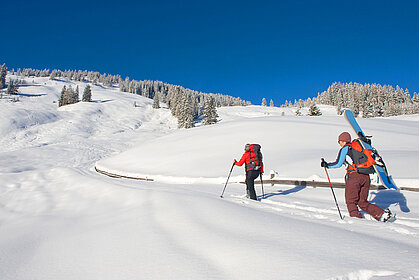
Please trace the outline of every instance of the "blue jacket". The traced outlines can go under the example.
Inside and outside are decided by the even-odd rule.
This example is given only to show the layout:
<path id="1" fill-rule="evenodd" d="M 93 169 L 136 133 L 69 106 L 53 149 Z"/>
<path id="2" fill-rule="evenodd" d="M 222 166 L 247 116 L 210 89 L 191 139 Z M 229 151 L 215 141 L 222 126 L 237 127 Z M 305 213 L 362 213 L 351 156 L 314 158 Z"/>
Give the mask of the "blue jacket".
<path id="1" fill-rule="evenodd" d="M 346 156 L 348 156 L 353 160 L 352 148 L 350 150 L 348 145 L 346 145 L 340 149 L 337 157 L 336 161 L 331 163 L 328 163 L 328 168 L 340 168 L 346 161 Z"/>

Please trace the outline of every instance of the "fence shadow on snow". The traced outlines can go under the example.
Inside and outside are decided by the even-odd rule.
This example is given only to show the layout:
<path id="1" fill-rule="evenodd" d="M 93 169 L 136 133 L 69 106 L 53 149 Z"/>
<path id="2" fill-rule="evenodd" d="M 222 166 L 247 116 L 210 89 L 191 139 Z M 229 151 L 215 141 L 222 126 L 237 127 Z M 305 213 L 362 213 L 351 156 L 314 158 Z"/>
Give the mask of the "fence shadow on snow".
<path id="1" fill-rule="evenodd" d="M 273 192 L 267 193 L 265 194 L 264 198 L 267 198 L 280 195 L 287 195 L 289 194 L 298 192 L 306 188 L 306 185 L 296 184 L 293 188 L 285 190 L 278 190 L 277 192 Z"/>

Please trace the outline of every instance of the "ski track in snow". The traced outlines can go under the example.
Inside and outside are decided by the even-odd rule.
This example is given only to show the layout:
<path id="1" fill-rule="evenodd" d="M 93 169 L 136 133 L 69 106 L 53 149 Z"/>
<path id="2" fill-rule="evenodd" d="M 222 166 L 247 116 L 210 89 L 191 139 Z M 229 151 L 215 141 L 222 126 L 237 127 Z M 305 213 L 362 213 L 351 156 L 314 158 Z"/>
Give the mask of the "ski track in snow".
<path id="1" fill-rule="evenodd" d="M 379 271 L 371 270 L 358 270 L 360 271 L 351 272 L 344 276 L 333 277 L 326 280 L 364 280 L 369 279 L 373 280 L 373 279 L 377 280 L 382 279 L 380 280 L 401 279 L 409 279 L 413 280 L 418 278 L 412 276 L 403 274 L 388 270 Z"/>
<path id="2" fill-rule="evenodd" d="M 248 199 L 244 196 L 232 196 L 231 201 L 241 204 L 245 204 L 259 210 L 279 212 L 283 215 L 289 215 L 310 220 L 313 222 L 320 222 L 323 220 L 345 224 L 352 224 L 361 221 L 374 227 L 381 224 L 367 214 L 365 214 L 366 219 L 351 218 L 345 209 L 340 208 L 343 220 L 340 219 L 336 206 L 331 206 L 331 209 L 314 207 L 306 203 L 296 201 L 291 203 L 276 201 L 269 199 L 264 199 L 260 197 L 258 202 Z M 387 230 L 390 230 L 403 235 L 411 235 L 415 236 L 419 235 L 419 220 L 410 218 L 401 217 L 397 217 L 396 222 L 385 224 Z"/>

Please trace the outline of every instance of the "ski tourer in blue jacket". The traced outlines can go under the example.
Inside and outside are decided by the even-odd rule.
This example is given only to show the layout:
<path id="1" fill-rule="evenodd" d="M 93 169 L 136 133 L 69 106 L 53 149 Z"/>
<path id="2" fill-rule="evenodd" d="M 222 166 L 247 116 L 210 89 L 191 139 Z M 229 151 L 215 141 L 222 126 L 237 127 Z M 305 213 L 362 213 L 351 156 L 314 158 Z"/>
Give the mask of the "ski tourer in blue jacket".
<path id="1" fill-rule="evenodd" d="M 350 217 L 364 218 L 358 208 L 368 213 L 377 220 L 385 222 L 390 220 L 393 216 L 389 209 L 384 210 L 376 205 L 368 202 L 367 199 L 369 194 L 370 184 L 370 179 L 369 174 L 363 173 L 361 168 L 356 168 L 360 165 L 359 152 L 352 147 L 351 137 L 348 132 L 342 132 L 338 138 L 338 142 L 341 147 L 335 162 L 328 163 L 322 159 L 321 166 L 328 168 L 339 168 L 345 163 L 348 165 L 347 172 L 345 179 L 345 199 Z M 353 164 L 349 164 L 346 158 L 349 156 Z"/>

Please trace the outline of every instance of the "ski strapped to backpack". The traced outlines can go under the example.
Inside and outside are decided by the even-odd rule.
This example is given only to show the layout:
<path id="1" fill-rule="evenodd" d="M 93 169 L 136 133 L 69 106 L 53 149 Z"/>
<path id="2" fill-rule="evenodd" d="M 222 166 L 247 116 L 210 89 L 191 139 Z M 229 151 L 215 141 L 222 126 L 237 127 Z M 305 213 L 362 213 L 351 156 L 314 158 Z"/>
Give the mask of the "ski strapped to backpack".
<path id="1" fill-rule="evenodd" d="M 387 189 L 398 190 L 398 188 L 395 184 L 392 178 L 389 174 L 385 163 L 380 155 L 376 149 L 372 147 L 371 140 L 371 136 L 366 136 L 357 122 L 353 113 L 353 112 L 349 110 L 345 110 L 344 113 L 345 118 L 356 134 L 361 141 L 361 145 L 365 148 L 369 149 L 373 151 L 372 155 L 375 161 L 375 164 L 373 164 L 373 168 L 374 168 L 379 178 Z"/>
<path id="2" fill-rule="evenodd" d="M 246 149 L 250 154 L 250 162 L 247 166 L 246 164 L 246 170 L 263 170 L 263 164 L 262 159 L 261 146 L 258 144 L 251 144 L 247 147 L 246 145 Z"/>
<path id="3" fill-rule="evenodd" d="M 355 139 L 355 140 L 348 144 L 348 145 L 352 151 L 353 157 L 353 164 L 346 163 L 348 164 L 347 171 L 348 173 L 357 172 L 363 174 L 371 174 L 375 172 L 373 165 L 377 164 L 375 158 L 377 157 L 375 151 L 370 149 L 364 148 L 359 139 Z"/>

